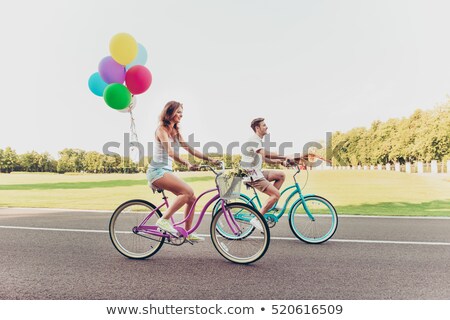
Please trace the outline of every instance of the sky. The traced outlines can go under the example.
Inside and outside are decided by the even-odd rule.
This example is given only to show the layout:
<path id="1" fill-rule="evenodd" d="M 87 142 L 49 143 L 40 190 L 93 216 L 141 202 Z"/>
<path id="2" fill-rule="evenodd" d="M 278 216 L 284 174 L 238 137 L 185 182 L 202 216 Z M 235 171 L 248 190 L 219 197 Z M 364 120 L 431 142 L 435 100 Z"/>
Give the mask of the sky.
<path id="1" fill-rule="evenodd" d="M 174 1 L 103 0 L 91 1 L 44 0 L 39 1 L 23 0 L 4 4 L 0 16 L 0 60 L 2 64 L 0 116 L 0 148 L 10 146 L 19 153 L 30 151 L 49 152 L 57 158 L 58 151 L 68 147 L 101 152 L 104 144 L 112 140 L 123 144 L 124 134 L 130 131 L 130 116 L 107 107 L 103 99 L 89 92 L 87 82 L 102 58 L 109 55 L 109 41 L 116 33 L 125 32 L 130 34 L 148 50 L 147 66 L 153 75 L 153 82 L 148 91 L 138 96 L 134 114 L 139 141 L 145 144 L 153 140 L 159 114 L 166 102 L 173 99 L 184 104 L 183 136 L 193 134 L 202 145 L 211 141 L 226 145 L 234 141 L 244 142 L 252 133 L 249 124 L 254 117 L 265 117 L 273 142 L 293 142 L 292 152 L 297 152 L 306 142 L 325 140 L 326 132 L 346 131 L 355 127 L 368 126 L 376 120 L 410 116 L 417 108 L 430 109 L 447 100 L 450 93 L 450 43 L 448 39 L 450 28 L 450 2 L 431 0 L 368 1 L 360 0 L 325 1 L 321 0 L 282 0 Z"/>

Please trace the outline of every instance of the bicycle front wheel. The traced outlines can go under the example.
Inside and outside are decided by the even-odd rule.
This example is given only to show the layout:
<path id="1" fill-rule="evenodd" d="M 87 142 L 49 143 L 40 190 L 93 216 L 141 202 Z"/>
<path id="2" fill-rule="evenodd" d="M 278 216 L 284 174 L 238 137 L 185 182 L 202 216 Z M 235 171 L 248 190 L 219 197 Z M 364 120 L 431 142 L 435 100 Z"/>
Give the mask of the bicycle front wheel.
<path id="1" fill-rule="evenodd" d="M 109 228 L 109 232 L 112 243 L 119 252 L 128 258 L 137 259 L 145 259 L 157 253 L 162 246 L 164 241 L 163 237 L 152 234 L 144 227 L 154 225 L 156 221 L 161 215 L 160 211 L 152 204 L 143 200 L 132 200 L 122 204 L 116 209 L 111 218 Z M 142 223 L 147 219 L 146 223 Z"/>
<path id="2" fill-rule="evenodd" d="M 260 213 L 250 206 L 242 203 L 232 203 L 226 205 L 224 210 L 220 208 L 213 217 L 210 229 L 213 245 L 222 256 L 232 262 L 242 264 L 246 264 L 254 262 L 260 259 L 266 252 L 269 246 L 270 240 L 270 235 L 268 226 L 266 221 Z M 234 219 L 237 214 L 246 216 L 246 219 Z M 254 229 L 253 236 L 248 236 L 248 229 Z"/>
<path id="3" fill-rule="evenodd" d="M 315 196 L 306 196 L 303 202 L 300 198 L 293 206 L 289 215 L 289 221 L 290 227 L 295 236 L 302 241 L 312 244 L 317 244 L 322 243 L 330 239 L 334 234 L 337 228 L 338 222 L 338 218 L 336 210 L 329 201 L 322 197 L 313 195 Z M 307 213 L 306 208 L 308 209 L 309 213 Z"/>

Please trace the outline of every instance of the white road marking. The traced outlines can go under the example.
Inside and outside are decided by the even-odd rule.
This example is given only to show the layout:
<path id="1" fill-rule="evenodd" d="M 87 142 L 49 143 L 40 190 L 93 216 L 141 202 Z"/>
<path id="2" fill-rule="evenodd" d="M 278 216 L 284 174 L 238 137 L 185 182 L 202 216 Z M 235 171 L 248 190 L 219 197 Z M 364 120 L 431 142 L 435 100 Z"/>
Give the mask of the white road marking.
<path id="1" fill-rule="evenodd" d="M 445 246 L 450 246 L 450 243 L 442 242 L 430 242 L 408 241 L 400 241 L 378 240 L 350 239 L 331 239 L 330 242 L 356 243 L 381 244 L 391 244 L 414 245 L 422 245 Z M 5 229 L 27 230 L 46 231 L 69 232 L 92 233 L 109 233 L 108 230 L 79 229 L 72 229 L 50 228 L 34 227 L 12 226 L 0 226 L 0 228 Z M 296 238 L 286 237 L 271 237 L 271 240 L 296 241 L 301 241 Z M 206 237 L 210 237 L 210 234 L 199 234 L 199 236 Z M 259 237 L 249 237 L 252 238 L 261 238 Z"/>
<path id="2" fill-rule="evenodd" d="M 5 229 L 12 229 L 27 230 L 48 231 L 70 232 L 74 232 L 95 233 L 109 233 L 109 231 L 107 230 L 102 230 L 82 229 L 68 229 L 54 228 L 34 227 L 13 226 L 0 226 L 0 228 Z"/>
<path id="3" fill-rule="evenodd" d="M 59 213 L 63 214 L 66 212 L 75 212 L 84 213 L 82 212 L 91 213 L 103 213 L 112 214 L 115 210 L 97 210 L 75 209 L 53 208 L 24 208 L 16 207 L 12 208 L 8 207 L 0 207 L 0 215 L 3 213 L 9 214 L 7 211 L 22 210 L 27 210 L 30 212 L 23 212 L 23 214 L 37 213 L 48 212 Z M 359 218 L 392 219 L 420 219 L 443 220 L 449 220 L 450 217 L 442 216 L 384 216 L 382 215 L 378 216 L 366 215 L 362 215 L 354 214 L 356 215 L 344 214 L 338 214 L 338 218 Z M 288 213 L 286 213 L 280 218 L 288 218 Z M 177 212 L 176 215 L 185 215 L 181 212 Z M 211 212 L 206 212 L 205 215 L 211 215 Z M 201 212 L 195 212 L 195 215 L 199 215 Z M 22 214 L 21 212 L 17 214 Z"/>

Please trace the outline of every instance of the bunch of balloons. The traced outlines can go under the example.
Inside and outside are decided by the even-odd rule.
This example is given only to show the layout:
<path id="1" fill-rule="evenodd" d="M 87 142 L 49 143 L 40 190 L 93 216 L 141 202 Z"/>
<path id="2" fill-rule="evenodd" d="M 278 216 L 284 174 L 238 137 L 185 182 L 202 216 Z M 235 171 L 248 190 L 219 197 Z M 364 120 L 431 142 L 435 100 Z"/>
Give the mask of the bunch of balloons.
<path id="1" fill-rule="evenodd" d="M 110 55 L 102 59 L 99 64 L 98 71 L 92 74 L 89 79 L 88 84 L 90 91 L 98 96 L 102 96 L 107 105 L 112 108 L 123 112 L 130 111 L 136 106 L 136 102 L 135 95 L 144 93 L 150 86 L 152 82 L 152 74 L 144 65 L 147 60 L 147 50 L 130 35 L 126 33 L 120 33 L 113 36 L 109 43 Z"/>

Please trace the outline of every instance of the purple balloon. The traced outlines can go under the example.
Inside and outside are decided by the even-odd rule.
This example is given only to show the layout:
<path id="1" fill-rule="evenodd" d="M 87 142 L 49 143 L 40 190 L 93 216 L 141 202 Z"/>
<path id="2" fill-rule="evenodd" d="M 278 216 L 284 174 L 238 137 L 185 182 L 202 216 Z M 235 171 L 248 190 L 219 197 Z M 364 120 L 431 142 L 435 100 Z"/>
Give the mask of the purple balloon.
<path id="1" fill-rule="evenodd" d="M 101 77 L 107 84 L 114 83 L 118 83 L 122 84 L 125 80 L 125 75 L 126 73 L 125 66 L 121 65 L 114 60 L 111 56 L 107 56 L 100 61 L 99 66 L 99 73 Z"/>

